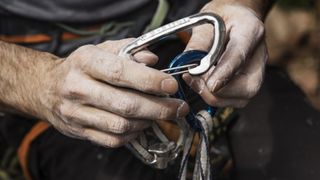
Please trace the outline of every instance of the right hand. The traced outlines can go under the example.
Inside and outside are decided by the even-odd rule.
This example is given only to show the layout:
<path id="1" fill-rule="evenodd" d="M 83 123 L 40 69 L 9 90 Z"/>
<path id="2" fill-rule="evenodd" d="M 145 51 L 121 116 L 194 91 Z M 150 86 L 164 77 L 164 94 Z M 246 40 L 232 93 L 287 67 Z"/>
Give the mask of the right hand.
<path id="1" fill-rule="evenodd" d="M 153 54 L 147 51 L 142 51 L 134 56 L 139 63 L 117 56 L 118 52 L 123 46 L 132 40 L 126 40 L 117 41 L 108 41 L 97 46 L 91 45 L 82 46 L 65 59 L 59 60 L 51 71 L 47 73 L 45 80 L 46 89 L 39 92 L 43 109 L 43 116 L 57 129 L 64 134 L 69 136 L 88 140 L 101 145 L 109 147 L 118 147 L 137 137 L 140 132 L 151 125 L 152 121 L 163 120 L 172 120 L 180 117 L 184 117 L 188 112 L 188 105 L 184 102 L 178 99 L 168 98 L 168 95 L 174 94 L 178 89 L 178 85 L 175 79 L 169 75 L 144 65 L 156 62 L 158 58 Z"/>

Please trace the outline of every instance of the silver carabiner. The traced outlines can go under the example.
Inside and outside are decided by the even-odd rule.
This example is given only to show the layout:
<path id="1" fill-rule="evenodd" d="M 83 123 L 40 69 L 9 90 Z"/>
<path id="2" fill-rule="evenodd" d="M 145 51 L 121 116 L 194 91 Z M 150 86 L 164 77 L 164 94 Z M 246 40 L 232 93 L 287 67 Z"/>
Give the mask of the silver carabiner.
<path id="1" fill-rule="evenodd" d="M 154 43 L 160 39 L 174 33 L 189 29 L 195 26 L 198 26 L 206 23 L 213 24 L 215 32 L 213 43 L 210 50 L 207 55 L 201 60 L 199 65 L 193 65 L 188 67 L 188 71 L 192 75 L 200 75 L 204 73 L 210 69 L 210 67 L 216 64 L 222 53 L 224 46 L 226 36 L 226 32 L 225 25 L 223 19 L 219 16 L 213 13 L 199 13 L 173 22 L 158 28 L 154 30 L 139 37 L 129 44 L 120 50 L 119 56 L 128 57 L 133 59 L 131 55 L 145 48 Z M 168 72 L 173 69 L 166 69 L 162 72 Z M 181 67 L 181 69 L 185 69 L 187 67 Z M 181 72 L 186 72 L 185 70 Z"/>

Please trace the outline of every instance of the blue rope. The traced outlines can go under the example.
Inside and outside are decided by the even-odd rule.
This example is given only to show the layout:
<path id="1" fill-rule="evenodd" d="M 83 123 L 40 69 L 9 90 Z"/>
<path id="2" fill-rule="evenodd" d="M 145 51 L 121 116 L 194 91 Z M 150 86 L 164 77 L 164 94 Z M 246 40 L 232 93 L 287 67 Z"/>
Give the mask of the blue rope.
<path id="1" fill-rule="evenodd" d="M 181 66 L 194 63 L 199 63 L 201 59 L 207 55 L 207 52 L 195 50 L 191 51 L 187 51 L 175 57 L 171 62 L 168 68 L 172 68 Z M 192 110 L 191 108 L 189 113 L 186 117 L 186 119 L 188 123 L 192 129 L 193 130 L 200 133 L 200 137 L 202 136 L 204 139 L 206 148 L 206 152 L 209 159 L 209 150 L 210 152 L 208 138 L 206 134 L 203 132 L 205 132 L 204 128 L 201 123 L 196 117 L 196 115 L 193 109 Z M 181 77 L 181 76 L 176 75 L 175 77 L 177 80 L 179 84 L 179 89 L 177 93 L 173 96 L 176 98 L 183 99 L 181 100 L 187 101 L 183 86 L 181 82 L 183 81 Z M 179 179 L 181 178 L 183 171 L 183 170 L 187 164 L 188 161 L 190 156 L 190 152 L 192 145 L 191 145 L 186 156 L 182 158 L 182 162 L 179 173 Z M 216 113 L 216 109 L 214 107 L 208 106 L 206 110 L 207 110 L 210 115 L 212 116 Z M 200 173 L 203 179 L 204 179 L 204 171 L 201 165 L 200 166 Z M 174 70 L 170 72 L 168 73 L 174 73 L 178 71 L 179 70 Z M 210 174 L 210 180 L 212 177 L 210 172 Z M 207 163 L 210 163 L 210 159 L 209 162 Z"/>
<path id="2" fill-rule="evenodd" d="M 201 59 L 207 55 L 207 52 L 195 50 L 191 50 L 193 51 L 187 51 L 175 57 L 171 62 L 168 68 L 172 68 L 181 66 L 194 63 L 199 63 Z M 199 122 L 195 117 L 196 114 L 191 108 L 189 113 L 186 117 L 188 123 L 194 131 L 200 131 L 201 127 L 200 123 Z M 181 77 L 177 75 L 175 77 L 179 83 L 179 89 L 177 93 L 173 96 L 176 98 L 183 99 L 181 100 L 187 101 L 183 87 L 181 83 L 183 81 Z M 215 108 L 208 106 L 207 111 L 213 116 L 216 112 Z M 168 73 L 173 73 L 178 71 L 179 70 L 174 70 Z"/>

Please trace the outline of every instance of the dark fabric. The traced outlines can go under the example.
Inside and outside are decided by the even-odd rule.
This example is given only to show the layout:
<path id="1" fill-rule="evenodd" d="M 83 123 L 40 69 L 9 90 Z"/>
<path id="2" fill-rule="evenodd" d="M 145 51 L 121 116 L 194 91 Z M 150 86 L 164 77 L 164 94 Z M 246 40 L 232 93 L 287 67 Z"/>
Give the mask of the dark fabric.
<path id="1" fill-rule="evenodd" d="M 0 136 L 1 142 L 2 142 L 13 148 L 17 149 L 25 135 L 32 127 L 37 121 L 22 116 L 9 114 L 4 114 L 0 113 Z"/>
<path id="2" fill-rule="evenodd" d="M 320 113 L 312 107 L 307 101 L 305 96 L 302 92 L 288 77 L 284 72 L 274 67 L 269 67 L 266 72 L 265 82 L 260 92 L 250 103 L 246 108 L 240 111 L 240 118 L 232 129 L 230 136 L 233 151 L 235 159 L 237 174 L 235 179 L 241 180 L 320 180 L 320 175 L 319 166 L 320 158 L 319 154 L 320 150 Z"/>
<path id="3" fill-rule="evenodd" d="M 13 14 L 18 15 L 24 17 L 46 21 L 76 22 L 87 22 L 98 21 L 115 18 L 119 16 L 136 10 L 142 7 L 153 0 L 86 0 L 23 0 L 1 0 L 0 5 L 1 8 Z"/>
<path id="4" fill-rule="evenodd" d="M 87 36 L 81 36 L 77 39 L 66 41 L 62 41 L 61 36 L 63 32 L 67 31 L 57 26 L 58 25 L 54 22 L 43 21 L 38 19 L 33 19 L 19 16 L 15 14 L 6 14 L 0 15 L 0 34 L 3 35 L 19 35 L 17 36 L 40 34 L 44 34 L 48 35 L 52 37 L 53 41 L 43 43 L 19 44 L 27 47 L 41 51 L 49 52 L 62 57 L 69 55 L 73 51 L 77 48 L 83 45 L 88 44 L 97 44 L 107 40 L 116 40 L 125 38 L 130 37 L 134 37 L 139 36 L 144 29 L 150 21 L 155 11 L 157 4 L 155 3 L 150 3 L 143 7 L 143 11 L 141 10 L 130 13 L 123 17 L 122 16 L 112 20 L 107 20 L 102 22 L 98 22 L 93 21 L 85 23 L 86 22 L 68 24 L 68 26 L 72 27 L 79 30 L 85 30 L 92 26 L 99 27 L 114 22 L 120 23 L 123 22 L 134 22 L 134 25 L 120 29 L 116 34 L 111 35 L 107 35 L 99 34 Z"/>
<path id="5" fill-rule="evenodd" d="M 158 1 L 152 0 L 89 0 L 91 1 L 83 0 L 41 0 L 43 1 L 35 0 L 0 0 L 0 14 L 3 14 L 16 15 L 27 18 L 38 20 L 53 22 L 83 23 L 89 23 L 114 19 L 118 19 L 120 17 L 133 15 L 140 11 L 144 11 L 146 6 L 152 4 L 158 4 Z M 208 0 L 187 0 L 183 1 L 177 0 L 169 0 L 171 10 L 170 13 L 170 20 L 180 18 L 190 14 L 190 13 L 200 9 Z"/>
<path id="6" fill-rule="evenodd" d="M 123 147 L 122 148 L 112 149 L 98 146 L 86 141 L 69 138 L 59 133 L 51 127 L 35 141 L 32 144 L 29 155 L 29 165 L 32 176 L 35 180 L 69 180 L 73 179 L 82 180 L 144 180 L 161 180 L 165 179 L 170 180 L 176 179 L 177 166 L 172 166 L 166 170 L 157 170 L 145 165 L 139 160 L 133 156 L 133 154 Z"/>
<path id="7" fill-rule="evenodd" d="M 47 8 L 60 7 L 58 6 L 64 4 L 62 0 L 54 1 L 50 1 L 49 5 L 38 6 L 40 4 L 44 4 L 48 1 L 38 1 L 34 6 L 28 1 L 28 7 L 39 8 L 43 11 L 48 12 L 56 12 L 51 15 L 51 19 L 47 19 L 46 16 L 41 16 L 35 11 L 28 11 L 23 5 L 15 7 L 16 9 L 20 7 L 19 12 L 12 11 L 5 13 L 1 13 L 1 6 L 7 6 L 26 2 L 24 1 L 21 0 L 17 1 L 9 1 L 14 3 L 9 3 L 9 5 L 5 3 L 0 3 L 0 35 L 15 35 L 46 34 L 50 36 L 54 39 L 52 42 L 31 44 L 21 44 L 21 45 L 41 51 L 49 52 L 59 56 L 66 56 L 80 46 L 86 44 L 97 44 L 107 40 L 113 40 L 139 36 L 150 22 L 154 14 L 158 4 L 158 2 L 154 1 L 147 3 L 141 3 L 139 8 L 133 9 L 130 12 L 118 10 L 122 13 L 117 13 L 109 17 L 101 18 L 97 18 L 95 11 L 79 21 L 74 20 L 69 17 L 64 17 L 60 21 L 68 23 L 66 24 L 77 29 L 85 29 L 89 26 L 96 25 L 96 23 L 103 24 L 107 24 L 114 21 L 119 22 L 125 22 L 130 21 L 134 22 L 134 25 L 121 29 L 117 34 L 110 36 L 101 35 L 85 36 L 75 40 L 65 41 L 61 42 L 61 34 L 66 31 L 57 26 L 55 22 L 61 19 L 55 16 L 63 16 L 63 13 L 57 13 L 65 9 L 51 10 L 44 10 Z M 183 1 L 171 0 L 169 13 L 165 21 L 167 23 L 192 14 L 198 12 L 200 9 L 208 0 L 201 0 L 197 1 L 189 0 Z M 75 11 L 76 11 L 78 2 L 75 6 L 67 6 Z M 105 4 L 99 8 L 105 7 L 106 11 L 110 8 Z M 25 12 L 31 14 L 21 16 L 21 12 Z M 59 5 L 51 5 L 55 2 Z M 119 7 L 115 9 L 121 9 L 121 5 Z M 130 0 L 130 2 L 134 2 L 134 0 Z M 92 6 L 95 4 L 93 0 Z M 79 9 L 81 12 L 83 9 Z"/>

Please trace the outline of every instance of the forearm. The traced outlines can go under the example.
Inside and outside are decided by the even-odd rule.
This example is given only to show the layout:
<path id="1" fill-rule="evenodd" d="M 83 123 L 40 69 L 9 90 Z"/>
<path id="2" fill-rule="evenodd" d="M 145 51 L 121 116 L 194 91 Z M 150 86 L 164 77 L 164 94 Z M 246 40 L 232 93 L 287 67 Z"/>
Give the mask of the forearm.
<path id="1" fill-rule="evenodd" d="M 271 8 L 272 6 L 276 1 L 277 0 L 214 0 L 213 3 L 220 4 L 238 4 L 246 6 L 250 8 L 255 11 L 255 12 L 260 19 L 264 20 L 267 14 Z"/>
<path id="2" fill-rule="evenodd" d="M 35 116 L 39 116 L 40 109 L 37 109 L 40 100 L 39 99 L 40 93 L 46 93 L 44 92 L 40 92 L 39 87 L 45 87 L 46 85 L 45 81 L 43 81 L 44 77 L 50 70 L 53 66 L 57 57 L 54 56 L 48 53 L 40 52 L 29 49 L 15 45 L 6 43 L 0 41 L 0 105 L 2 110 L 16 111 Z"/>

